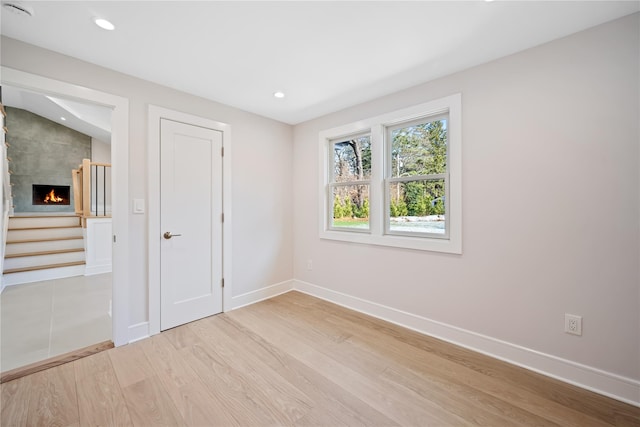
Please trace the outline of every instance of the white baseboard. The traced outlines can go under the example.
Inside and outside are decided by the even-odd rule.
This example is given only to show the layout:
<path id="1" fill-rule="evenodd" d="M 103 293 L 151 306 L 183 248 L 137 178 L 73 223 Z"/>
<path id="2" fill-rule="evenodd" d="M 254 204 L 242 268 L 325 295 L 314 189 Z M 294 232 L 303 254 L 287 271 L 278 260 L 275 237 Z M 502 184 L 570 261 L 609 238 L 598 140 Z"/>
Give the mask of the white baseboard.
<path id="1" fill-rule="evenodd" d="M 293 280 L 293 289 L 410 329 L 492 357 L 612 398 L 636 406 L 640 407 L 640 381 L 625 377 L 507 342 L 386 306 L 355 297 L 299 280 Z"/>
<path id="2" fill-rule="evenodd" d="M 259 289 L 258 290 L 232 297 L 230 307 L 225 307 L 224 311 L 233 310 L 245 306 L 256 303 L 263 300 L 268 299 L 287 292 L 293 289 L 293 280 L 288 280 Z"/>
<path id="3" fill-rule="evenodd" d="M 101 274 L 110 273 L 112 272 L 112 266 L 113 265 L 109 264 L 108 265 L 104 265 L 86 266 L 85 269 L 85 276 L 89 276 Z"/>
<path id="4" fill-rule="evenodd" d="M 143 322 L 129 326 L 129 344 L 149 337 L 149 322 Z"/>

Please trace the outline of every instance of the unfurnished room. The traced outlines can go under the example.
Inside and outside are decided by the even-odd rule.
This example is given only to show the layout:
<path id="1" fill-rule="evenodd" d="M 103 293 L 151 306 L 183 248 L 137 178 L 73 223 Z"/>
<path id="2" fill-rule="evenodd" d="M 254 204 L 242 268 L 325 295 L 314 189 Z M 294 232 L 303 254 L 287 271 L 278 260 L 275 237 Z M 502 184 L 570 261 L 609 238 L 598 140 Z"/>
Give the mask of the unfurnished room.
<path id="1" fill-rule="evenodd" d="M 640 1 L 3 1 L 0 10 L 0 116 L 2 120 L 0 280 L 0 426 L 76 425 L 189 426 L 640 426 Z"/>

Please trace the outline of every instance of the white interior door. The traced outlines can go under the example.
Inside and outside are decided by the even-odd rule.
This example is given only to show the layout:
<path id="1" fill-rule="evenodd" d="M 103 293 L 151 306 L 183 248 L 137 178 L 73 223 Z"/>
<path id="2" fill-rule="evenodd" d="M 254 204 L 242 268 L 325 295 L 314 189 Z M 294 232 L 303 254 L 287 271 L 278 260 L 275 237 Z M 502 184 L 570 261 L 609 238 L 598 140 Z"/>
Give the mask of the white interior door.
<path id="1" fill-rule="evenodd" d="M 186 323 L 218 313 L 222 311 L 222 138 L 222 132 L 161 118 L 160 182 L 161 238 L 160 269 L 161 331 Z"/>

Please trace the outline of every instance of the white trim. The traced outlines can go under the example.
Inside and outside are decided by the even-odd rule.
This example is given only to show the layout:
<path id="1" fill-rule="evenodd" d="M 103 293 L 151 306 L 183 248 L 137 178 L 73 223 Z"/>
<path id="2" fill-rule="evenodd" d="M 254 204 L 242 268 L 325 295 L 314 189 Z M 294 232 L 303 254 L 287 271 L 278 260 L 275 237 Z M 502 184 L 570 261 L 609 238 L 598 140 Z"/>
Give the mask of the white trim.
<path id="1" fill-rule="evenodd" d="M 221 131 L 223 135 L 223 210 L 224 214 L 223 233 L 223 272 L 225 285 L 223 289 L 223 312 L 233 308 L 227 306 L 232 299 L 232 217 L 231 194 L 231 154 L 232 150 L 230 125 L 205 118 L 153 105 L 148 105 L 148 142 L 147 146 L 148 192 L 148 237 L 149 263 L 148 267 L 149 287 L 149 334 L 154 335 L 160 333 L 160 234 L 156 231 L 160 229 L 160 122 L 162 118 Z"/>
<path id="2" fill-rule="evenodd" d="M 129 343 L 132 343 L 150 337 L 149 330 L 149 322 L 142 322 L 140 323 L 129 326 L 128 331 L 128 339 Z"/>
<path id="3" fill-rule="evenodd" d="M 85 251 L 85 276 L 108 273 L 112 273 L 112 254 L 107 249 L 111 247 L 112 241 L 112 218 L 108 217 L 92 217 L 86 219 L 83 230 Z M 99 259 L 98 254 L 103 254 Z"/>
<path id="4" fill-rule="evenodd" d="M 374 117 L 319 132 L 318 156 L 319 160 L 318 214 L 319 238 L 359 243 L 458 254 L 462 254 L 462 116 L 462 95 L 459 93 Z M 443 113 L 448 112 L 449 119 L 448 124 L 448 195 L 447 230 L 448 238 L 417 235 L 409 236 L 385 234 L 386 205 L 384 163 L 386 150 L 384 144 L 386 130 L 389 126 Z M 370 192 L 370 228 L 364 232 L 357 232 L 353 229 L 338 230 L 329 226 L 329 208 L 333 200 L 328 190 L 331 179 L 329 148 L 334 141 L 353 135 L 370 134 L 371 138 L 372 166 Z"/>
<path id="5" fill-rule="evenodd" d="M 129 293 L 129 235 L 128 230 L 129 224 L 128 205 L 129 191 L 128 187 L 129 177 L 129 100 L 119 96 L 80 86 L 75 85 L 2 66 L 1 71 L 1 80 L 4 84 L 52 95 L 75 99 L 105 106 L 112 109 L 112 129 L 111 144 L 112 166 L 112 181 L 113 197 L 112 201 L 113 235 L 117 237 L 117 241 L 113 243 L 112 249 L 113 255 L 113 276 L 112 283 L 113 305 L 113 341 L 116 347 L 128 343 Z"/>
<path id="6" fill-rule="evenodd" d="M 280 295 L 293 290 L 293 280 L 288 280 L 282 282 L 239 295 L 233 297 L 231 301 L 231 310 L 237 309 L 246 306 Z"/>
<path id="7" fill-rule="evenodd" d="M 97 266 L 89 266 L 85 267 L 85 271 L 84 275 L 87 276 L 91 276 L 101 274 L 111 273 L 112 269 L 111 265 L 99 265 Z"/>
<path id="8" fill-rule="evenodd" d="M 352 296 L 299 280 L 293 280 L 293 289 L 410 329 L 533 371 L 629 404 L 640 407 L 640 381 L 585 365 L 477 333 Z"/>

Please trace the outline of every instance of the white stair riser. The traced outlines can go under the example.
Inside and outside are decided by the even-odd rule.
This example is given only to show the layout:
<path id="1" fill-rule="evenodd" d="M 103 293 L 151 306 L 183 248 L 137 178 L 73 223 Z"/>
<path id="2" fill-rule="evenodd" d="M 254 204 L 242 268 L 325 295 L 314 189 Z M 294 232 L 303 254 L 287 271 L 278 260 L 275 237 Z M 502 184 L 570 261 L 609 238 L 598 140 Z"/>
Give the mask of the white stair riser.
<path id="1" fill-rule="evenodd" d="M 72 252 L 56 254 L 52 254 L 32 256 L 9 258 L 5 258 L 4 265 L 4 269 L 7 270 L 17 268 L 31 267 L 56 264 L 79 261 L 85 261 L 85 255 L 84 251 Z"/>
<path id="2" fill-rule="evenodd" d="M 72 237 L 82 237 L 82 227 L 66 228 L 32 229 L 34 230 L 8 230 L 7 241 L 24 240 L 29 240 Z"/>
<path id="3" fill-rule="evenodd" d="M 80 225 L 79 218 L 74 216 L 59 216 L 57 217 L 13 217 L 9 218 L 9 229 L 22 228 L 31 228 L 54 227 L 64 227 L 68 226 L 71 227 Z"/>
<path id="4" fill-rule="evenodd" d="M 58 268 L 23 272 L 7 274 L 3 275 L 3 284 L 7 286 L 15 285 L 19 284 L 36 282 L 84 275 L 85 267 L 83 264 L 78 266 L 73 266 Z"/>
<path id="5" fill-rule="evenodd" d="M 57 240 L 36 242 L 20 243 L 11 243 L 7 244 L 5 251 L 7 255 L 47 251 L 66 249 L 71 249 L 84 248 L 84 243 L 83 239 L 71 239 L 67 240 Z"/>

